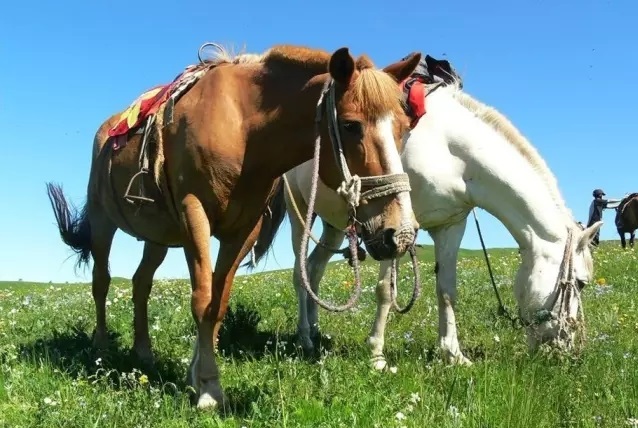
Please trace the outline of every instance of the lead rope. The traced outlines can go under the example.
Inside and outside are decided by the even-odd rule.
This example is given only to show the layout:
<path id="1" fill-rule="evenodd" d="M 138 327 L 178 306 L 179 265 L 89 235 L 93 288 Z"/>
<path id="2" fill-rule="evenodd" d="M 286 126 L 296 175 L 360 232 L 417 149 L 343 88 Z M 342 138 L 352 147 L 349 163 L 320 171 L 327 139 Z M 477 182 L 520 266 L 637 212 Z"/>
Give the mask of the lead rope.
<path id="1" fill-rule="evenodd" d="M 516 323 L 520 320 L 516 317 L 513 317 L 506 308 L 503 303 L 499 292 L 496 285 L 488 254 L 485 245 L 479 223 L 474 209 L 473 207 L 472 212 L 482 248 L 485 260 L 487 265 L 490 278 L 492 286 L 498 302 L 498 308 L 497 315 L 508 319 L 512 323 L 512 327 L 515 328 Z"/>
<path id="2" fill-rule="evenodd" d="M 347 231 L 350 249 L 352 253 L 352 264 L 354 272 L 354 285 L 355 289 L 354 293 L 344 305 L 338 306 L 326 302 L 320 299 L 312 290 L 308 277 L 307 268 L 308 244 L 311 233 L 310 227 L 314 210 L 315 198 L 318 185 L 320 150 L 320 139 L 321 141 L 319 126 L 322 116 L 321 108 L 327 89 L 325 85 L 318 100 L 315 121 L 315 144 L 313 160 L 313 170 L 312 179 L 305 224 L 300 247 L 300 271 L 302 283 L 306 291 L 318 305 L 327 310 L 335 312 L 342 312 L 352 308 L 360 296 L 361 292 L 361 287 L 356 235 L 354 223 L 350 224 Z M 332 80 L 328 80 L 326 84 L 333 88 Z M 334 94 L 331 91 L 329 97 Z M 330 118 L 328 122 L 330 125 Z"/>
<path id="3" fill-rule="evenodd" d="M 419 296 L 421 291 L 420 276 L 419 272 L 415 246 L 411 246 L 409 250 L 412 262 L 414 281 L 414 286 L 412 296 L 405 308 L 400 308 L 396 300 L 397 294 L 397 272 L 399 268 L 397 259 L 393 260 L 391 275 L 391 303 L 394 310 L 401 314 L 407 313 L 413 306 Z"/>
<path id="4" fill-rule="evenodd" d="M 306 291 L 317 304 L 323 308 L 335 312 L 341 312 L 352 308 L 360 296 L 361 292 L 361 287 L 356 227 L 356 208 L 362 199 L 371 199 L 405 191 L 410 191 L 409 176 L 405 173 L 360 178 L 359 176 L 350 174 L 337 127 L 338 122 L 335 97 L 335 88 L 333 80 L 329 79 L 324 86 L 318 101 L 315 119 L 315 147 L 313 159 L 313 174 L 304 230 L 300 248 L 300 266 L 302 283 Z M 344 306 L 336 306 L 322 301 L 312 290 L 308 279 L 307 268 L 308 240 L 311 235 L 311 225 L 318 183 L 320 148 L 320 134 L 319 127 L 322 117 L 322 106 L 327 93 L 326 104 L 328 129 L 332 144 L 333 151 L 341 172 L 343 180 L 337 191 L 346 200 L 349 210 L 348 226 L 346 232 L 349 241 L 350 263 L 354 271 L 354 282 L 355 292 Z M 412 299 L 406 308 L 400 309 L 396 301 L 396 271 L 391 286 L 394 290 L 393 305 L 401 314 L 407 312 L 413 305 L 420 292 L 420 281 L 414 245 L 410 249 L 415 276 L 414 281 L 414 289 Z M 371 188 L 365 192 L 361 192 L 362 186 Z"/>

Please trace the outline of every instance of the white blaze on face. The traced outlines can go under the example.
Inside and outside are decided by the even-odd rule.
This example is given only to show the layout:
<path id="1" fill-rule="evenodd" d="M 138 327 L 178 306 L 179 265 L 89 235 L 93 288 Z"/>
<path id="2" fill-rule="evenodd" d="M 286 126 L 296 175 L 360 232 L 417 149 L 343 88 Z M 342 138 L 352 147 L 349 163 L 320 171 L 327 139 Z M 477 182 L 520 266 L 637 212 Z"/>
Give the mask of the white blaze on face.
<path id="1" fill-rule="evenodd" d="M 399 174 L 404 172 L 402 161 L 396 146 L 393 133 L 393 118 L 392 114 L 388 114 L 377 121 L 376 128 L 379 136 L 383 143 L 383 155 L 389 167 L 387 174 Z M 411 225 L 411 216 L 412 210 L 409 192 L 400 192 L 397 196 L 401 212 L 402 225 Z"/>

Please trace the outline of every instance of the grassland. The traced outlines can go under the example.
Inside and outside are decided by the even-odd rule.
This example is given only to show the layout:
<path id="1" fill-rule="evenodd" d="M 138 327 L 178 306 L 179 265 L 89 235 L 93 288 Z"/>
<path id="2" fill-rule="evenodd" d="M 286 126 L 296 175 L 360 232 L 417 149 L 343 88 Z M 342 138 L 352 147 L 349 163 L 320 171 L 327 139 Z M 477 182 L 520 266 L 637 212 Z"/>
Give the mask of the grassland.
<path id="1" fill-rule="evenodd" d="M 237 277 L 220 341 L 219 360 L 223 384 L 233 406 L 229 414 L 201 413 L 190 405 L 184 381 L 194 335 L 189 306 L 189 285 L 185 280 L 156 281 L 150 303 L 151 330 L 157 361 L 155 368 L 141 367 L 129 353 L 132 343 L 132 309 L 130 281 L 114 279 L 109 296 L 108 323 L 113 335 L 113 347 L 97 355 L 90 347 L 94 313 L 89 284 L 0 283 L 0 427 L 368 427 L 611 427 L 638 426 L 638 314 L 636 286 L 638 259 L 635 252 L 606 243 L 595 253 L 597 283 L 585 289 L 584 300 L 588 332 L 587 348 L 581 355 L 570 357 L 527 352 L 523 333 L 494 315 L 496 307 L 482 253 L 464 250 L 459 265 L 459 300 L 457 308 L 461 345 L 475 364 L 470 367 L 450 367 L 441 362 L 436 352 L 437 314 L 431 248 L 421 249 L 423 295 L 408 315 L 390 314 L 386 338 L 386 354 L 391 370 L 379 374 L 368 368 L 369 353 L 365 343 L 374 312 L 374 288 L 378 264 L 365 262 L 362 271 L 365 288 L 357 310 L 343 314 L 319 313 L 323 336 L 320 356 L 304 359 L 292 345 L 296 319 L 296 304 L 289 270 Z M 502 249 L 490 252 L 496 280 L 508 307 L 515 309 L 510 286 L 519 260 L 515 250 Z M 345 262 L 332 263 L 322 284 L 321 295 L 335 301 L 344 301 L 350 291 L 352 274 Z M 407 301 L 409 278 L 402 278 L 400 302 Z"/>

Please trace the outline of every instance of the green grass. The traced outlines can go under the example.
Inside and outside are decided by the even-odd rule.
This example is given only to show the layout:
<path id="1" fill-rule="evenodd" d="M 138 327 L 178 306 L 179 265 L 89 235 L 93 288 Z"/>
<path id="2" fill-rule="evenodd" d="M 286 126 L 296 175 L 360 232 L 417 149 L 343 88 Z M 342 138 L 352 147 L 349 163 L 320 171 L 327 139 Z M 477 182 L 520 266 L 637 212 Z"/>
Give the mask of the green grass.
<path id="1" fill-rule="evenodd" d="M 184 280 L 156 281 L 150 303 L 151 330 L 157 361 L 155 368 L 142 368 L 129 353 L 132 342 L 132 307 L 130 282 L 125 279 L 115 279 L 109 293 L 108 321 L 113 337 L 113 347 L 98 355 L 89 347 L 95 312 L 88 284 L 0 283 L 0 427 L 11 427 L 341 427 L 622 427 L 638 416 L 638 312 L 636 286 L 638 259 L 634 250 L 622 251 L 616 243 L 605 243 L 595 254 L 596 278 L 604 278 L 607 284 L 588 287 L 583 295 L 588 333 L 587 347 L 580 356 L 568 358 L 544 353 L 528 354 L 523 331 L 512 329 L 509 323 L 495 317 L 495 300 L 481 251 L 463 251 L 459 267 L 459 295 L 457 318 L 462 349 L 476 363 L 471 367 L 453 367 L 443 364 L 435 351 L 438 321 L 433 284 L 432 248 L 421 248 L 423 294 L 408 315 L 390 314 L 386 336 L 386 357 L 397 372 L 374 373 L 368 366 L 369 352 L 365 342 L 374 314 L 374 288 L 378 265 L 367 261 L 362 268 L 365 289 L 357 309 L 349 313 L 320 312 L 323 348 L 319 359 L 302 358 L 291 344 L 296 321 L 296 306 L 289 270 L 238 277 L 234 285 L 231 306 L 220 340 L 219 362 L 223 385 L 234 409 L 228 414 L 201 412 L 191 407 L 184 382 L 194 334 L 189 301 L 189 284 Z M 490 250 L 495 276 L 508 308 L 515 309 L 510 286 L 519 260 L 515 250 Z M 322 284 L 321 295 L 331 300 L 345 302 L 353 273 L 343 261 L 331 264 Z M 410 291 L 408 278 L 402 281 L 400 301 L 405 303 Z"/>

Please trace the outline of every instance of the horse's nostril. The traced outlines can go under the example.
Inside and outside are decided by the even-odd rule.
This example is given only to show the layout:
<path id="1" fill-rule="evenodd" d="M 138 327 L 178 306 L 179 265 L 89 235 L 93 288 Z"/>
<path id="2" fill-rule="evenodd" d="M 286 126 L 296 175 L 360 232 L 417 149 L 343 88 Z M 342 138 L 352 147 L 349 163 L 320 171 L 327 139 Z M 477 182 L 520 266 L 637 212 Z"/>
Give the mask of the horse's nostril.
<path id="1" fill-rule="evenodd" d="M 383 233 L 383 242 L 386 247 L 392 248 L 396 247 L 396 243 L 394 237 L 396 230 L 392 228 L 387 228 Z"/>

